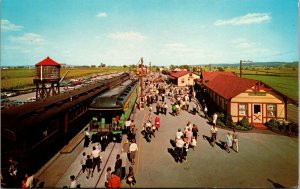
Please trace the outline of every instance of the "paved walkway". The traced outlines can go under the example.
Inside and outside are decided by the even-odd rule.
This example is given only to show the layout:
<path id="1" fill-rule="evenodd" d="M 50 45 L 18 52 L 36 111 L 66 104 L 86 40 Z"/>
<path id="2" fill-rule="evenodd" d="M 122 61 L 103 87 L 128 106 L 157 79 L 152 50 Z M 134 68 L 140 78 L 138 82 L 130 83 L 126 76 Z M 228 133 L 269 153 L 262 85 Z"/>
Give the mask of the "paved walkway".
<path id="1" fill-rule="evenodd" d="M 134 167 L 134 170 L 137 183 L 134 187 L 140 188 L 149 187 L 165 188 L 168 187 L 199 187 L 258 188 L 267 188 L 279 186 L 288 187 L 298 187 L 298 139 L 276 134 L 267 130 L 265 131 L 255 130 L 247 132 L 239 132 L 239 153 L 232 151 L 228 153 L 217 145 L 213 148 L 207 141 L 203 139 L 202 135 L 209 136 L 209 130 L 211 126 L 207 124 L 205 119 L 198 115 L 194 115 L 186 111 L 182 111 L 179 116 L 165 115 L 160 114 L 161 122 L 161 127 L 155 138 L 149 143 L 144 139 L 140 133 L 143 124 L 149 111 L 147 110 L 138 110 L 132 114 L 138 129 L 137 142 L 139 149 Z M 69 176 L 72 174 L 77 175 L 81 167 L 79 161 L 83 151 L 90 152 L 92 149 L 83 149 L 83 144 L 79 144 L 75 150 L 70 154 L 60 154 L 55 159 L 42 174 L 38 175 L 38 179 L 45 182 L 45 187 L 60 187 L 69 185 Z M 188 162 L 176 163 L 172 155 L 168 152 L 168 148 L 173 148 L 169 140 L 173 139 L 178 128 L 183 129 L 189 121 L 198 125 L 200 137 L 194 152 L 191 148 L 188 153 Z M 85 179 L 85 175 L 80 175 L 77 179 L 81 187 L 103 187 L 105 171 L 108 166 L 114 167 L 116 154 L 121 152 L 121 144 L 117 144 L 110 143 L 108 149 L 101 154 L 103 161 L 100 172 L 95 174 L 93 178 Z M 217 139 L 224 141 L 227 130 L 219 128 Z M 170 100 L 166 100 L 171 112 Z M 124 180 L 123 181 L 123 187 L 129 187 Z"/>
<path id="2" fill-rule="evenodd" d="M 263 131 L 259 130 L 255 130 L 247 132 L 239 132 L 239 152 L 232 151 L 228 153 L 217 145 L 213 148 L 202 136 L 210 136 L 209 131 L 211 127 L 203 117 L 182 111 L 177 118 L 171 115 L 161 116 L 161 127 L 159 132 L 153 140 L 149 144 L 142 138 L 139 143 L 140 148 L 138 166 L 136 171 L 137 187 L 178 187 L 182 188 L 189 187 L 204 187 L 253 188 L 268 188 L 277 186 L 292 187 L 298 186 L 298 139 L 279 135 L 267 130 Z M 183 163 L 176 163 L 174 159 L 168 151 L 168 148 L 173 148 L 169 140 L 173 139 L 178 128 L 184 129 L 188 121 L 197 124 L 199 128 L 199 137 L 196 149 L 188 151 L 188 161 Z M 225 141 L 227 130 L 219 129 L 217 140 Z"/>

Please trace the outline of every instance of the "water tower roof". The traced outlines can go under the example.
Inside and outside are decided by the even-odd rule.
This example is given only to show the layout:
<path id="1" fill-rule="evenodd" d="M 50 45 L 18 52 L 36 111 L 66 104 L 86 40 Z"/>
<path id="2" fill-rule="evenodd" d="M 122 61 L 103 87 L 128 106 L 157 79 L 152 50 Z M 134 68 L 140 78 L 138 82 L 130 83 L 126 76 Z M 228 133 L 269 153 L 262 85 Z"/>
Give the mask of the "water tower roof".
<path id="1" fill-rule="evenodd" d="M 53 60 L 49 57 L 46 58 L 35 65 L 36 66 L 59 66 L 60 68 L 61 65 L 55 61 Z"/>

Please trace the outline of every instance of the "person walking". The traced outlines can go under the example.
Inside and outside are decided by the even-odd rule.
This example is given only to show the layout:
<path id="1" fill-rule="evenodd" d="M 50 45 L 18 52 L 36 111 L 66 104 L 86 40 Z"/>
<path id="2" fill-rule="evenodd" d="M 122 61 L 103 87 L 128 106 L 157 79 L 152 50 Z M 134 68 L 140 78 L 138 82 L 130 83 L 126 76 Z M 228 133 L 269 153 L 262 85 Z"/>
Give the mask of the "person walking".
<path id="1" fill-rule="evenodd" d="M 129 172 L 127 176 L 126 177 L 126 182 L 129 186 L 131 188 L 133 184 L 134 186 L 136 184 L 136 181 L 134 175 L 133 168 L 131 165 L 129 168 Z"/>
<path id="2" fill-rule="evenodd" d="M 178 139 L 182 138 L 184 134 L 183 133 L 179 127 L 178 130 L 176 133 L 175 141 Z"/>
<path id="3" fill-rule="evenodd" d="M 208 116 L 208 114 L 207 116 L 208 110 L 206 104 L 204 107 L 204 113 L 206 119 Z"/>
<path id="4" fill-rule="evenodd" d="M 136 125 L 132 125 L 130 129 L 131 136 L 130 141 L 133 141 L 131 140 L 136 139 L 136 134 L 137 130 L 135 126 Z"/>
<path id="5" fill-rule="evenodd" d="M 182 137 L 178 138 L 176 140 L 176 149 L 175 147 L 176 154 L 175 159 L 177 163 L 178 161 L 182 163 L 183 155 L 183 148 L 185 143 L 184 142 L 182 138 Z"/>
<path id="6" fill-rule="evenodd" d="M 167 103 L 164 103 L 164 114 L 167 115 L 168 107 Z"/>
<path id="7" fill-rule="evenodd" d="M 111 175 L 111 167 L 108 167 L 106 172 L 105 175 L 105 186 L 106 188 L 110 187 L 108 186 L 109 182 L 110 181 L 112 176 Z"/>
<path id="8" fill-rule="evenodd" d="M 189 110 L 190 102 L 188 101 L 186 101 L 186 111 L 189 112 Z"/>
<path id="9" fill-rule="evenodd" d="M 86 177 L 88 180 L 91 173 L 92 168 L 93 170 L 93 162 L 90 156 L 91 155 L 87 155 L 86 163 L 86 167 L 87 175 Z M 92 175 L 93 177 L 93 174 Z"/>
<path id="10" fill-rule="evenodd" d="M 89 146 L 90 139 L 90 135 L 87 128 L 86 127 L 84 134 L 85 134 L 84 139 L 84 148 L 85 148 Z"/>
<path id="11" fill-rule="evenodd" d="M 194 138 L 193 136 L 192 141 L 190 145 L 192 148 L 194 152 L 196 145 L 197 147 L 197 141 L 195 137 Z"/>
<path id="12" fill-rule="evenodd" d="M 196 124 L 193 124 L 192 130 L 193 136 L 195 139 L 196 140 L 197 140 L 198 132 L 198 128 Z"/>
<path id="13" fill-rule="evenodd" d="M 190 128 L 189 127 L 185 133 L 186 141 L 186 143 L 187 141 L 189 145 L 190 144 L 192 140 L 193 134 Z"/>
<path id="14" fill-rule="evenodd" d="M 230 149 L 232 146 L 233 139 L 231 133 L 229 132 L 227 132 L 226 138 L 226 142 L 225 147 L 227 152 L 230 153 Z"/>
<path id="15" fill-rule="evenodd" d="M 213 115 L 213 125 L 216 126 L 218 115 L 216 111 Z"/>
<path id="16" fill-rule="evenodd" d="M 121 171 L 122 163 L 122 159 L 120 158 L 120 154 L 117 154 L 116 159 L 114 170 L 119 177 L 121 177 Z"/>
<path id="17" fill-rule="evenodd" d="M 129 117 L 125 122 L 125 131 L 128 135 L 130 129 L 131 123 L 131 121 Z"/>
<path id="18" fill-rule="evenodd" d="M 155 119 L 155 125 L 157 132 L 160 127 L 160 118 L 157 116 Z"/>
<path id="19" fill-rule="evenodd" d="M 182 156 L 185 161 L 187 162 L 187 157 L 190 141 L 189 143 L 189 138 L 185 137 L 186 138 L 183 138 L 184 143 L 183 148 L 183 152 Z"/>
<path id="20" fill-rule="evenodd" d="M 213 147 L 216 141 L 217 134 L 218 130 L 215 126 L 214 124 L 210 131 L 211 133 L 211 139 L 210 141 L 212 145 Z"/>
<path id="21" fill-rule="evenodd" d="M 136 152 L 138 151 L 138 147 L 134 138 L 133 140 L 129 147 L 130 157 L 131 164 L 134 165 L 135 164 L 135 160 Z"/>
<path id="22" fill-rule="evenodd" d="M 235 130 L 234 128 L 233 131 L 233 145 L 237 146 L 236 147 L 236 151 L 238 154 L 239 149 L 238 140 L 238 135 Z M 233 149 L 233 146 L 232 147 Z"/>
<path id="23" fill-rule="evenodd" d="M 71 175 L 70 178 L 70 184 L 69 188 L 76 188 L 77 186 L 77 182 L 75 178 L 75 175 Z"/>
<path id="24" fill-rule="evenodd" d="M 127 153 L 122 151 L 121 152 L 120 158 L 122 159 L 121 172 L 121 177 L 120 175 L 121 180 L 125 178 L 126 174 L 127 159 Z"/>
<path id="25" fill-rule="evenodd" d="M 114 172 L 112 172 L 111 176 L 111 180 L 110 178 L 108 185 L 108 188 L 121 188 L 121 180 L 119 176 Z"/>
<path id="26" fill-rule="evenodd" d="M 83 152 L 82 157 L 80 161 L 82 167 L 81 171 L 83 172 L 81 173 L 84 173 L 86 169 L 86 163 L 87 157 L 86 159 L 86 154 L 87 153 Z"/>
<path id="27" fill-rule="evenodd" d="M 95 145 L 93 148 L 92 154 L 91 154 L 93 158 L 93 165 L 92 176 L 93 178 L 93 174 L 96 167 L 97 165 L 97 169 L 99 173 L 101 169 L 100 168 L 101 159 L 100 154 L 100 150 L 98 149 L 96 149 Z"/>
<path id="28" fill-rule="evenodd" d="M 172 106 L 172 115 L 175 116 L 176 114 L 176 105 L 174 103 Z"/>
<path id="29" fill-rule="evenodd" d="M 160 107 L 159 102 L 156 102 L 156 114 L 159 115 Z"/>

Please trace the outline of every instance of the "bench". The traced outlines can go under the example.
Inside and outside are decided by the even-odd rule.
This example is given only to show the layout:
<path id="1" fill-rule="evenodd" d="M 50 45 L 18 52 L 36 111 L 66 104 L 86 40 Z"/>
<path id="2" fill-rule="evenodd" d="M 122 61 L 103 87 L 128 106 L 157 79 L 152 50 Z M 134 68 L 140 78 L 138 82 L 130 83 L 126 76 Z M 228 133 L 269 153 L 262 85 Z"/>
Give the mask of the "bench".
<path id="1" fill-rule="evenodd" d="M 64 147 L 60 152 L 62 154 L 67 153 L 71 153 L 79 143 L 83 140 L 85 135 L 84 136 L 84 132 L 81 133 L 77 135 L 66 145 Z"/>

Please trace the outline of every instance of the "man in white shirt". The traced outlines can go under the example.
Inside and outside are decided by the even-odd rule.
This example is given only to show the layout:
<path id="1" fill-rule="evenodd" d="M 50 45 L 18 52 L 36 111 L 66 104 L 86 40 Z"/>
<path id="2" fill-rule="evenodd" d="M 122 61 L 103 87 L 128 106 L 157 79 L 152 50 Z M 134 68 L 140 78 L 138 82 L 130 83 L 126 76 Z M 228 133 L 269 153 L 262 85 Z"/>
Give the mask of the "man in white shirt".
<path id="1" fill-rule="evenodd" d="M 129 117 L 127 121 L 125 121 L 125 127 L 127 134 L 129 132 L 131 124 L 131 119 L 130 121 Z"/>
<path id="2" fill-rule="evenodd" d="M 183 134 L 180 128 L 179 128 L 177 132 L 176 133 L 176 138 L 174 139 L 180 139 L 183 135 Z"/>
<path id="3" fill-rule="evenodd" d="M 216 124 L 218 116 L 217 112 L 216 111 L 213 115 L 213 125 L 216 126 Z"/>
<path id="4" fill-rule="evenodd" d="M 77 187 L 77 183 L 74 175 L 71 175 L 70 178 L 71 182 L 69 188 L 76 188 Z"/>
<path id="5" fill-rule="evenodd" d="M 175 149 L 177 156 L 175 159 L 176 161 L 180 161 L 182 164 L 183 152 L 183 147 L 185 143 L 182 138 L 177 139 L 179 138 L 177 138 L 176 141 L 176 147 Z"/>
<path id="6" fill-rule="evenodd" d="M 136 143 L 135 139 L 133 139 L 132 142 L 129 147 L 130 157 L 131 164 L 134 165 L 135 163 L 135 157 L 137 150 L 138 152 L 138 147 Z"/>
<path id="7" fill-rule="evenodd" d="M 93 150 L 91 155 L 93 158 L 93 163 L 92 178 L 93 176 L 93 175 L 96 165 L 99 173 L 101 169 L 100 168 L 101 159 L 100 161 L 101 157 L 100 156 L 100 151 L 101 150 L 97 149 L 96 148 L 94 145 Z"/>

